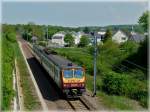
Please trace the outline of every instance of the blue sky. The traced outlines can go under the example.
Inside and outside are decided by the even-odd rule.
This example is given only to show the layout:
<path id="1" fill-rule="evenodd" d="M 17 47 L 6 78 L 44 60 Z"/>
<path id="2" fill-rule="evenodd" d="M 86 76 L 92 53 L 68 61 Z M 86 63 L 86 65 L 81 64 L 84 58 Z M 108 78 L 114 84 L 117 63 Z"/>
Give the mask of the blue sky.
<path id="1" fill-rule="evenodd" d="M 3 2 L 2 5 L 2 22 L 5 23 L 10 23 L 14 24 L 21 23 L 35 22 L 37 24 L 44 24 L 66 26 L 101 26 L 117 24 L 136 24 L 138 20 L 138 19 L 142 14 L 144 11 L 148 9 L 148 3 L 146 2 Z"/>

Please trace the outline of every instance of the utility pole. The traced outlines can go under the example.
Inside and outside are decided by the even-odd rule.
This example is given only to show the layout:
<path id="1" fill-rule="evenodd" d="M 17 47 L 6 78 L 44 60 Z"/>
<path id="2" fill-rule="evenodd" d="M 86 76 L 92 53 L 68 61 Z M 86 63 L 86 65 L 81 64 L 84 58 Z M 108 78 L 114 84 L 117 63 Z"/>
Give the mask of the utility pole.
<path id="1" fill-rule="evenodd" d="M 47 37 L 46 35 L 47 39 L 47 47 L 48 45 L 48 25 L 47 28 Z"/>
<path id="2" fill-rule="evenodd" d="M 94 38 L 94 85 L 93 98 L 96 94 L 96 77 L 97 69 L 97 65 L 96 60 L 97 62 L 96 58 L 97 60 L 97 38 L 94 34 L 94 33 L 95 32 L 91 33 Z"/>
<path id="3" fill-rule="evenodd" d="M 28 42 L 28 31 L 26 31 L 27 39 Z"/>

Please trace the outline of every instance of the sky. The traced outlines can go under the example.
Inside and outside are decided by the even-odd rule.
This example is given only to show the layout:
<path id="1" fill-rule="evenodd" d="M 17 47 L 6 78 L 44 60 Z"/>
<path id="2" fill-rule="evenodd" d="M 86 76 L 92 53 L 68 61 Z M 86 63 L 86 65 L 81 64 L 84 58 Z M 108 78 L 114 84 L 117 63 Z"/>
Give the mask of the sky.
<path id="1" fill-rule="evenodd" d="M 121 2 L 117 1 L 113 2 L 110 0 L 106 2 L 100 0 L 98 3 L 98 1 L 92 2 L 84 2 L 84 0 L 81 2 L 63 2 L 59 1 L 55 2 L 50 2 L 46 1 L 42 2 L 13 2 L 9 2 L 12 0 L 5 0 L 5 2 L 3 1 L 1 5 L 2 5 L 2 23 L 19 24 L 25 24 L 29 22 L 33 22 L 37 24 L 53 25 L 64 26 L 78 27 L 79 26 L 103 26 L 110 25 L 131 24 L 137 24 L 138 20 L 138 19 L 142 14 L 144 11 L 148 9 L 148 2 L 145 1 L 141 2 L 137 1 L 131 2 Z"/>

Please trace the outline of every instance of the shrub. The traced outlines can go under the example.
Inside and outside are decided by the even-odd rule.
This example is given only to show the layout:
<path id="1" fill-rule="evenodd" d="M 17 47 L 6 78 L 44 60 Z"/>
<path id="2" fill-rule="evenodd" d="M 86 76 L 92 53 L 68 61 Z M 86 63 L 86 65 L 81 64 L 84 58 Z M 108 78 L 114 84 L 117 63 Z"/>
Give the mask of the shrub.
<path id="1" fill-rule="evenodd" d="M 112 72 L 108 74 L 103 77 L 103 87 L 102 85 L 103 90 L 109 94 L 124 95 L 128 93 L 127 87 L 128 85 L 128 77 L 126 76 L 117 74 L 117 73 Z"/>
<path id="2" fill-rule="evenodd" d="M 140 101 L 140 102 L 143 106 L 147 107 L 147 103 L 146 99 L 148 95 L 148 89 L 147 89 L 145 84 L 143 82 L 136 79 L 134 79 L 130 76 L 125 74 L 119 74 L 114 72 L 111 72 L 107 73 L 107 74 L 103 76 L 102 83 L 103 83 L 102 86 L 103 91 L 107 92 L 105 93 L 116 95 L 127 96 L 133 99 Z"/>
<path id="3" fill-rule="evenodd" d="M 16 34 L 12 32 L 9 32 L 8 34 L 7 32 L 5 36 L 8 41 L 12 42 L 16 42 Z"/>
<path id="4" fill-rule="evenodd" d="M 39 40 L 38 45 L 46 47 L 44 46 L 46 46 L 46 42 L 42 41 L 40 41 Z"/>

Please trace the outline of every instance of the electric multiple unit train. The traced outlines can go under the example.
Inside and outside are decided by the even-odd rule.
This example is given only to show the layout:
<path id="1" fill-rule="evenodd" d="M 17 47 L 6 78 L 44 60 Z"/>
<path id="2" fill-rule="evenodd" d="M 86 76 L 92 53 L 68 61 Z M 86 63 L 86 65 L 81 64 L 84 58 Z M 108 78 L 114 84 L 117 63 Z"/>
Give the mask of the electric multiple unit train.
<path id="1" fill-rule="evenodd" d="M 45 49 L 40 46 L 34 44 L 32 47 L 33 51 L 33 53 L 36 58 L 45 69 L 63 93 L 68 97 L 77 96 L 81 96 L 84 91 L 85 93 L 85 70 L 84 68 L 77 65 L 73 63 L 65 58 L 60 56 L 55 53 L 50 52 L 46 49 Z"/>

